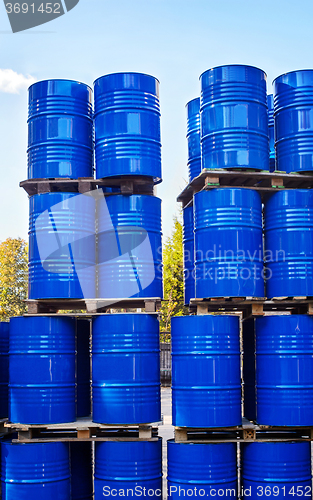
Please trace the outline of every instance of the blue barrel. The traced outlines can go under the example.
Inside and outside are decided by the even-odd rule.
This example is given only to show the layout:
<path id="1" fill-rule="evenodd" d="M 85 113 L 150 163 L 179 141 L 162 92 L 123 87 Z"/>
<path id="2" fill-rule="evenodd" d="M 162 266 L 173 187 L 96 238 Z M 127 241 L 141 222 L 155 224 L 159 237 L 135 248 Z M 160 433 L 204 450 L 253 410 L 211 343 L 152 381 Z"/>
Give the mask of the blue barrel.
<path id="1" fill-rule="evenodd" d="M 313 70 L 298 70 L 282 75 L 275 79 L 273 83 L 274 87 L 274 109 L 275 131 L 275 139 L 277 170 L 288 172 L 304 172 L 313 170 Z"/>
<path id="2" fill-rule="evenodd" d="M 184 301 L 185 305 L 189 305 L 190 299 L 195 298 L 195 280 L 194 257 L 194 215 L 193 206 L 189 206 L 183 210 L 183 237 L 184 259 Z"/>
<path id="3" fill-rule="evenodd" d="M 168 497 L 176 499 L 189 496 L 204 497 L 222 496 L 237 498 L 237 448 L 235 443 L 211 444 L 187 443 L 177 443 L 173 440 L 168 440 L 168 472 L 167 476 L 168 482 Z"/>
<path id="4" fill-rule="evenodd" d="M 28 138 L 28 178 L 68 178 L 93 177 L 93 128 L 92 91 L 89 86 L 82 83 L 68 80 L 48 80 L 34 83 L 29 89 Z"/>
<path id="5" fill-rule="evenodd" d="M 59 500 L 69 500 L 71 496 L 70 473 L 69 444 L 64 442 L 52 443 L 20 443 L 14 444 L 10 441 L 1 443 L 1 472 L 2 500 L 28 500 L 32 499 Z"/>
<path id="6" fill-rule="evenodd" d="M 195 98 L 187 103 L 186 107 L 187 109 L 187 132 L 188 154 L 188 160 L 189 182 L 190 182 L 201 173 L 201 157 L 200 134 L 200 98 Z"/>
<path id="7" fill-rule="evenodd" d="M 267 96 L 268 110 L 268 119 L 269 141 L 270 154 L 269 159 L 269 168 L 270 172 L 274 172 L 275 170 L 275 147 L 274 126 L 274 99 L 272 94 Z"/>
<path id="8" fill-rule="evenodd" d="M 47 424 L 69 422 L 73 422 L 76 417 L 75 378 L 75 319 L 67 317 L 17 317 L 10 320 L 10 355 L 9 410 L 9 418 L 11 422 L 27 424 Z"/>
<path id="9" fill-rule="evenodd" d="M 239 319 L 234 316 L 222 316 L 205 315 L 201 316 L 172 317 L 172 415 L 173 425 L 185 427 L 229 427 L 241 424 L 241 387 L 240 366 Z"/>
<path id="10" fill-rule="evenodd" d="M 2 419 L 8 417 L 8 395 L 9 373 L 9 322 L 0 322 L 0 418 Z"/>
<path id="11" fill-rule="evenodd" d="M 98 208 L 98 294 L 99 298 L 163 297 L 162 276 L 161 211 L 161 200 L 157 197 L 146 195 L 113 195 L 100 200 Z"/>
<path id="12" fill-rule="evenodd" d="M 76 328 L 77 326 L 77 344 L 76 371 L 77 393 L 77 417 L 85 417 L 91 415 L 91 369 L 90 346 L 91 324 L 91 320 L 77 319 Z"/>
<path id="13" fill-rule="evenodd" d="M 69 193 L 47 193 L 30 197 L 29 245 L 29 299 L 39 299 L 66 298 L 70 299 L 95 298 L 96 294 L 95 283 L 95 266 L 96 260 L 95 237 L 95 199 L 87 195 L 77 195 Z"/>
<path id="14" fill-rule="evenodd" d="M 156 422 L 161 419 L 159 323 L 158 319 L 155 315 L 123 313 L 125 314 L 106 314 L 93 318 L 93 346 L 92 355 L 93 375 L 92 379 L 93 393 L 93 421 L 110 424 L 134 424 Z"/>
<path id="15" fill-rule="evenodd" d="M 266 75 L 263 71 L 255 67 L 240 65 L 219 66 L 205 72 L 200 76 L 201 86 L 201 141 L 202 169 L 229 168 L 246 168 L 260 170 L 269 170 L 269 150 Z"/>
<path id="16" fill-rule="evenodd" d="M 257 408 L 257 420 L 259 424 L 278 426 L 313 426 L 313 317 L 304 315 L 289 315 L 287 316 L 271 316 L 256 319 L 256 370 Z"/>
<path id="17" fill-rule="evenodd" d="M 243 403 L 244 417 L 252 421 L 256 421 L 256 384 L 255 379 L 256 379 L 255 356 L 255 318 L 250 318 L 242 322 L 242 332 L 243 354 Z"/>
<path id="18" fill-rule="evenodd" d="M 156 183 L 162 180 L 161 163 L 160 113 L 159 96 L 159 81 L 151 76 L 138 73 L 116 73 L 103 76 L 94 82 L 95 102 L 95 143 L 96 165 L 96 178 L 103 178 L 130 175 L 136 175 L 152 177 Z"/>
<path id="19" fill-rule="evenodd" d="M 159 500 L 162 499 L 162 440 L 160 437 L 157 441 L 139 442 L 97 442 L 95 448 L 95 471 L 94 476 L 95 500 L 101 500 L 104 496 L 131 497 L 140 496 L 154 498 Z"/>
<path id="20" fill-rule="evenodd" d="M 243 498 L 249 498 L 252 500 L 258 500 L 261 496 L 275 498 L 279 500 L 300 496 L 312 498 L 311 455 L 311 443 L 307 442 L 268 442 L 266 443 L 251 443 L 243 444 L 242 469 L 242 486 L 244 491 Z"/>
<path id="21" fill-rule="evenodd" d="M 264 297 L 263 253 L 262 230 L 262 206 L 259 192 L 242 188 L 223 188 L 198 192 L 194 197 L 195 265 L 196 287 L 196 298 L 221 297 L 244 297 L 249 296 Z"/>
<path id="22" fill-rule="evenodd" d="M 71 495 L 70 500 L 93 500 L 93 483 L 92 460 L 92 442 L 87 442 L 79 441 L 77 442 L 71 442 L 70 445 L 71 476 Z"/>
<path id="23" fill-rule="evenodd" d="M 313 190 L 298 190 L 284 190 L 274 194 L 265 204 L 265 215 L 264 219 L 265 233 L 266 297 L 313 296 Z"/>

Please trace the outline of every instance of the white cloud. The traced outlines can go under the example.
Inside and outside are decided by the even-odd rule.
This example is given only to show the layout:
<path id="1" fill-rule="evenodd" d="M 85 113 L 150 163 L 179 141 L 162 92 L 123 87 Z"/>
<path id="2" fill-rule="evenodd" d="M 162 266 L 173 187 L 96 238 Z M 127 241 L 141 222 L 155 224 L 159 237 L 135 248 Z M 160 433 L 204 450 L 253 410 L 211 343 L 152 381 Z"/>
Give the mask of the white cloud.
<path id="1" fill-rule="evenodd" d="M 25 76 L 17 73 L 11 69 L 0 69 L 0 92 L 18 94 L 20 90 L 26 89 L 27 88 L 37 80 L 29 75 Z"/>

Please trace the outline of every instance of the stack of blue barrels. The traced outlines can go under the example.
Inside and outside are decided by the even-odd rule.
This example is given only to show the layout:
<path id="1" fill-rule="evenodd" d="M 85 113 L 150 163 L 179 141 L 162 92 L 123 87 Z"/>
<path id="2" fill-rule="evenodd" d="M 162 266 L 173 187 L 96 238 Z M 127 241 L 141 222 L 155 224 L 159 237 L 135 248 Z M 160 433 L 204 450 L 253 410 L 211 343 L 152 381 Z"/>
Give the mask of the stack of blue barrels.
<path id="1" fill-rule="evenodd" d="M 93 321 L 92 370 L 93 418 L 95 422 L 110 424 L 146 424 L 159 421 L 161 417 L 160 380 L 159 325 L 157 316 L 140 313 L 118 313 L 96 316 Z M 95 143 L 96 177 L 100 179 L 122 177 L 135 180 L 141 178 L 151 183 L 158 183 L 162 180 L 161 166 L 159 83 L 157 79 L 148 75 L 132 73 L 120 73 L 104 76 L 95 81 Z M 98 294 L 100 298 L 162 297 L 161 200 L 155 196 L 147 195 L 113 193 L 100 200 L 98 211 Z M 155 441 L 136 441 L 97 442 L 95 448 L 95 460 L 94 483 L 96 500 L 106 495 L 135 495 L 136 488 L 140 491 L 147 488 L 153 498 L 162 492 L 162 443 L 160 438 Z M 113 228 L 117 235 L 119 251 L 114 254 L 114 245 L 108 237 Z M 142 251 L 137 259 L 128 258 L 141 244 Z M 148 234 L 149 247 L 142 236 L 144 231 Z M 114 259 L 119 265 L 113 266 Z"/>
<path id="2" fill-rule="evenodd" d="M 133 73 L 123 73 L 103 76 L 95 82 L 95 114 L 92 103 L 92 90 L 85 84 L 63 80 L 51 80 L 37 83 L 29 88 L 29 122 L 28 177 L 31 182 L 46 180 L 40 192 L 30 197 L 29 264 L 29 299 L 52 304 L 71 304 L 77 299 L 109 299 L 113 306 L 117 299 L 147 298 L 162 299 L 161 200 L 152 195 L 142 194 L 123 195 L 116 180 L 140 178 L 141 185 L 152 185 L 161 181 L 161 163 L 159 82 L 152 76 Z M 14 424 L 39 426 L 72 423 L 78 418 L 113 426 L 117 433 L 122 426 L 137 426 L 161 421 L 160 383 L 159 323 L 157 314 L 133 313 L 82 315 L 46 313 L 11 318 L 10 323 L 0 323 L 0 353 L 1 357 L 0 392 L 2 417 Z M 139 440 L 134 430 L 130 438 L 98 441 L 93 449 L 92 441 L 59 442 L 56 437 L 55 442 L 20 443 L 13 438 L 3 440 L 1 447 L 1 478 L 3 499 L 88 500 L 103 498 L 104 491 L 125 489 L 149 490 L 149 496 L 159 497 L 162 490 L 162 443 L 160 438 Z M 73 180 L 83 179 L 99 180 L 98 189 L 84 194 L 73 191 Z M 102 188 L 101 182 L 111 178 L 114 186 Z M 96 157 L 94 178 L 93 146 L 94 136 Z M 50 181 L 58 179 L 58 187 L 52 189 Z"/>
<path id="3" fill-rule="evenodd" d="M 161 161 L 159 83 L 157 79 L 149 75 L 134 73 L 119 73 L 102 76 L 94 82 L 95 104 L 94 122 L 95 126 L 96 179 L 107 179 L 126 178 L 135 181 L 139 179 L 147 183 L 158 183 L 162 181 Z M 140 194 L 123 195 L 118 192 L 99 201 L 98 212 L 98 298 L 152 297 L 159 298 L 163 297 L 162 284 L 161 217 L 161 200 L 155 196 Z"/>
<path id="4" fill-rule="evenodd" d="M 36 83 L 29 88 L 28 137 L 28 179 L 65 179 L 60 192 L 44 192 L 30 197 L 29 238 L 29 299 L 61 299 L 94 298 L 96 294 L 95 259 L 95 247 L 91 244 L 95 233 L 95 202 L 93 198 L 85 196 L 76 196 L 66 183 L 66 179 L 93 178 L 93 118 L 92 89 L 88 86 L 78 82 L 63 80 L 49 80 Z M 84 280 L 79 279 L 80 272 L 84 273 Z M 81 284 L 82 280 L 86 284 L 83 291 Z M 78 249 L 74 242 L 80 242 Z"/>
<path id="5" fill-rule="evenodd" d="M 214 314 L 172 318 L 172 367 L 173 425 L 191 430 L 212 429 L 226 430 L 242 423 L 241 384 L 244 391 L 243 416 L 264 426 L 280 427 L 292 432 L 302 427 L 313 427 L 313 318 L 305 314 L 291 314 L 287 309 L 284 313 L 240 321 L 238 317 Z M 267 197 L 263 208 L 259 191 L 245 187 L 210 187 L 195 194 L 183 211 L 185 304 L 189 305 L 191 299 L 264 298 L 313 297 L 312 262 L 312 191 L 303 189 L 282 190 Z M 313 71 L 298 71 L 281 76 L 274 81 L 274 95 L 266 95 L 266 73 L 255 67 L 234 65 L 214 68 L 201 74 L 201 97 L 187 103 L 188 166 L 190 183 L 204 170 L 212 169 L 256 171 L 312 173 L 313 167 Z M 312 499 L 312 486 L 310 442 L 295 442 L 269 441 L 244 443 L 241 447 L 241 493 L 237 489 L 237 448 L 233 442 L 205 444 L 191 438 L 186 442 L 168 441 L 168 490 L 171 497 L 188 496 L 196 487 L 199 496 L 237 496 L 238 492 L 243 497 L 306 495 Z M 242 382 L 240 355 L 240 330 L 242 331 L 243 359 Z"/>
<path id="6" fill-rule="evenodd" d="M 95 235 L 95 201 L 84 196 L 83 204 L 65 181 L 93 177 L 93 112 L 91 88 L 79 82 L 63 80 L 48 80 L 31 85 L 29 92 L 28 145 L 28 177 L 29 181 L 58 179 L 64 181 L 59 192 L 46 191 L 30 197 L 29 254 L 29 299 L 79 299 L 96 296 L 95 263 L 95 248 L 90 244 Z M 79 417 L 91 417 L 91 397 L 90 342 L 91 324 L 90 320 L 55 314 L 51 316 L 36 315 L 11 318 L 9 328 L 9 392 L 8 416 L 11 423 L 30 425 L 50 425 L 73 422 Z M 22 443 L 14 441 L 14 438 L 3 440 L 1 446 L 1 471 L 2 499 L 56 498 L 76 500 L 93 498 L 92 463 L 92 447 L 90 442 L 58 442 Z M 88 268 L 83 291 L 76 267 Z M 69 245 L 84 238 L 79 250 Z"/>

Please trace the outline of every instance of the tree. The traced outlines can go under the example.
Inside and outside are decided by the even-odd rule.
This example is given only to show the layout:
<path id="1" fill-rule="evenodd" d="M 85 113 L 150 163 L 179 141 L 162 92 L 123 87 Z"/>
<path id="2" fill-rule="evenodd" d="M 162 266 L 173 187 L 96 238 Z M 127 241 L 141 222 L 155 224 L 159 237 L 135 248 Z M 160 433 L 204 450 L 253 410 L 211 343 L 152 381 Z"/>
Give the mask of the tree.
<path id="1" fill-rule="evenodd" d="M 171 236 L 167 240 L 164 246 L 163 255 L 163 270 L 164 292 L 164 301 L 161 308 L 161 320 L 160 324 L 161 332 L 170 332 L 170 322 L 172 316 L 181 316 L 189 313 L 184 305 L 184 284 L 183 261 L 183 247 L 182 224 L 176 216 L 174 218 L 174 225 Z M 165 341 L 170 339 L 161 339 Z"/>
<path id="2" fill-rule="evenodd" d="M 6 321 L 11 317 L 24 314 L 27 308 L 24 301 L 27 299 L 28 287 L 28 254 L 27 243 L 21 238 L 14 239 L 9 238 L 0 243 L 0 321 Z"/>

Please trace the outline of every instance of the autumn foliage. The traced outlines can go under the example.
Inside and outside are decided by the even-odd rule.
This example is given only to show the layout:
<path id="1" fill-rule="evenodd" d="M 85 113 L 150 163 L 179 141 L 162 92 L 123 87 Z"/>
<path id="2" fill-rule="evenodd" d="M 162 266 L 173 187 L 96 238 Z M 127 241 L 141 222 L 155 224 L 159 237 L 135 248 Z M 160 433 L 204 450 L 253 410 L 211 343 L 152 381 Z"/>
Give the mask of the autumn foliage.
<path id="1" fill-rule="evenodd" d="M 170 332 L 170 322 L 172 316 L 181 316 L 189 313 L 184 304 L 184 284 L 183 261 L 183 245 L 182 224 L 177 217 L 174 217 L 174 225 L 171 236 L 167 240 L 164 246 L 163 253 L 163 271 L 164 293 L 164 301 L 161 308 L 161 332 Z M 160 339 L 166 341 L 170 339 L 168 338 L 162 339 L 162 334 Z"/>
<path id="2" fill-rule="evenodd" d="M 27 297 L 28 269 L 28 255 L 27 244 L 23 239 L 19 238 L 15 239 L 11 238 L 7 238 L 6 240 L 0 243 L 0 321 L 6 321 L 11 317 L 26 313 L 26 305 L 24 301 Z"/>

